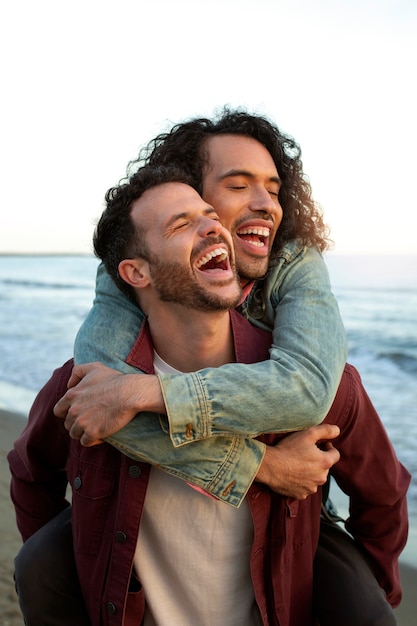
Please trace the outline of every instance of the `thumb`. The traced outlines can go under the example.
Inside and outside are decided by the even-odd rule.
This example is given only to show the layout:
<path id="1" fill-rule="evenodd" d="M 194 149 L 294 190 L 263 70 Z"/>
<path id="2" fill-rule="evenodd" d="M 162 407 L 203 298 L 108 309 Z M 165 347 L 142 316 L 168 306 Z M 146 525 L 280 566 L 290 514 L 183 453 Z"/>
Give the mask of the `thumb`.
<path id="1" fill-rule="evenodd" d="M 324 423 L 316 426 L 316 430 L 317 442 L 324 440 L 331 440 L 337 438 L 340 434 L 340 429 L 337 425 Z"/>

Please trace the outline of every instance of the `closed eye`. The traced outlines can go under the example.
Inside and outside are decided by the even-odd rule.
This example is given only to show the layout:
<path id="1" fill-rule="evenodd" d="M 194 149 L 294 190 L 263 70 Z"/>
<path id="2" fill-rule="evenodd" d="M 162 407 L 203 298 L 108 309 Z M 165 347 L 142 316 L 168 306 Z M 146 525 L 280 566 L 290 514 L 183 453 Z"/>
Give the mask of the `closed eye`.
<path id="1" fill-rule="evenodd" d="M 191 222 L 187 221 L 183 221 L 176 223 L 173 228 L 174 231 L 180 230 L 186 227 Z"/>
<path id="2" fill-rule="evenodd" d="M 206 216 L 215 221 L 221 222 L 220 221 L 220 219 L 217 213 L 213 210 L 214 211 L 208 211 L 206 212 Z"/>

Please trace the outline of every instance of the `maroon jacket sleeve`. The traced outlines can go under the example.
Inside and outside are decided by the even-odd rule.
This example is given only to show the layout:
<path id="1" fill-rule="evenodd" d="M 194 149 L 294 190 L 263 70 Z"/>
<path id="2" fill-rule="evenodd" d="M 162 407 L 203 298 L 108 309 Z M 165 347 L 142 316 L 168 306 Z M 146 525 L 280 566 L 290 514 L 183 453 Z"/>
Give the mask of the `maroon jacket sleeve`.
<path id="1" fill-rule="evenodd" d="M 359 375 L 354 367 L 347 365 L 337 395 L 325 422 L 338 424 L 341 429 L 341 436 L 334 442 L 341 455 L 340 461 L 332 468 L 331 473 L 343 491 L 349 496 L 350 504 L 346 528 L 371 557 L 371 563 L 380 586 L 386 591 L 388 601 L 395 608 L 401 601 L 401 589 L 398 564 L 398 558 L 406 543 L 408 534 L 408 516 L 406 495 L 411 477 L 405 467 L 399 462 L 382 423 L 363 386 Z"/>
<path id="2" fill-rule="evenodd" d="M 56 370 L 37 396 L 31 409 L 26 427 L 15 443 L 13 449 L 8 455 L 11 474 L 11 497 L 15 507 L 17 524 L 24 541 L 51 519 L 69 505 L 66 497 L 67 477 L 65 468 L 70 444 L 70 437 L 64 427 L 64 422 L 53 414 L 54 405 L 67 389 L 67 382 L 72 370 L 73 363 L 71 359 L 62 367 Z"/>

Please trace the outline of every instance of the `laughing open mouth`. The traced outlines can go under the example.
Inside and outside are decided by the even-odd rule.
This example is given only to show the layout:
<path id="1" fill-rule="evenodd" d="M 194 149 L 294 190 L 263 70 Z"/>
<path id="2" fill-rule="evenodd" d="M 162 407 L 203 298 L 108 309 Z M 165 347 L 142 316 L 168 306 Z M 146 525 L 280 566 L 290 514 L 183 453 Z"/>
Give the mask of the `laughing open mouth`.
<path id="1" fill-rule="evenodd" d="M 196 264 L 197 269 L 203 271 L 214 270 L 212 269 L 221 270 L 229 270 L 228 255 L 226 250 L 222 248 L 217 248 L 205 254 Z"/>
<path id="2" fill-rule="evenodd" d="M 265 227 L 244 227 L 237 230 L 236 233 L 238 237 L 247 242 L 257 247 L 262 248 L 268 245 L 268 239 L 270 234 L 270 230 Z"/>

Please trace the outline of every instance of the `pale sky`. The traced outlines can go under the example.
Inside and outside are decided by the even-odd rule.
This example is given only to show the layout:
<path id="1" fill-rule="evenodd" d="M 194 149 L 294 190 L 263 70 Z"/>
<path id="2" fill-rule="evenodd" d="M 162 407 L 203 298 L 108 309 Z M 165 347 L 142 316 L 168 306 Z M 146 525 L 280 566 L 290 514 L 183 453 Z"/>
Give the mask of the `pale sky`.
<path id="1" fill-rule="evenodd" d="M 123 176 L 128 161 L 136 156 L 140 146 L 172 124 L 196 115 L 209 115 L 226 103 L 266 115 L 301 144 L 305 171 L 311 180 L 315 199 L 321 203 L 338 253 L 417 253 L 416 147 L 417 143 L 417 3 L 413 0 L 219 0 L 203 3 L 196 0 L 75 0 L 65 3 L 54 0 L 4 0 L 0 14 L 1 96 L 0 113 L 0 157 L 2 197 L 0 224 L 0 252 L 90 252 L 94 222 L 101 212 L 104 193 Z"/>

